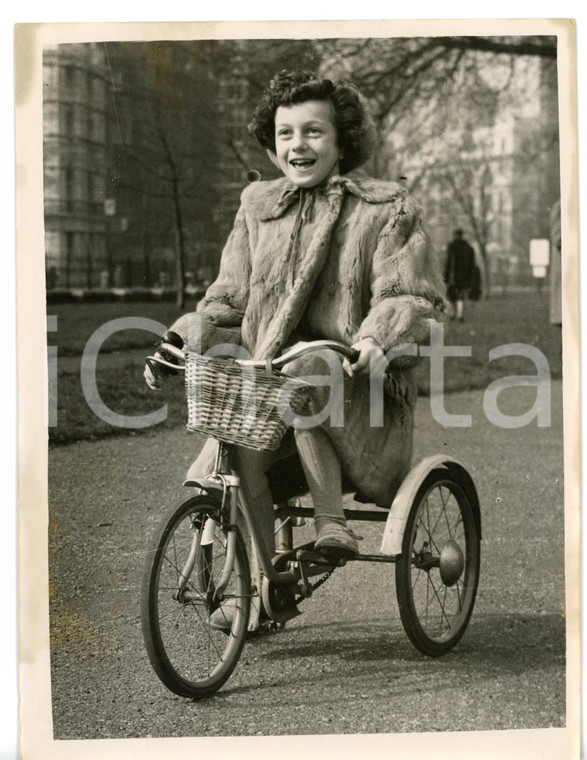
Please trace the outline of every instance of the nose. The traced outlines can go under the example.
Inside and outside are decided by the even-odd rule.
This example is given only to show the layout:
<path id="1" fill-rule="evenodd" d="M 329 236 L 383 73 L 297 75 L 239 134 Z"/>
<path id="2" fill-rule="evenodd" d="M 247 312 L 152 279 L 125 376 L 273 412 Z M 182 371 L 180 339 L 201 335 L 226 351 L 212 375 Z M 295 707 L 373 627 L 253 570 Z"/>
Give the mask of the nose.
<path id="1" fill-rule="evenodd" d="M 306 143 L 305 136 L 303 132 L 295 132 L 293 136 L 292 146 L 292 150 L 296 150 L 297 151 L 302 150 L 306 147 Z"/>

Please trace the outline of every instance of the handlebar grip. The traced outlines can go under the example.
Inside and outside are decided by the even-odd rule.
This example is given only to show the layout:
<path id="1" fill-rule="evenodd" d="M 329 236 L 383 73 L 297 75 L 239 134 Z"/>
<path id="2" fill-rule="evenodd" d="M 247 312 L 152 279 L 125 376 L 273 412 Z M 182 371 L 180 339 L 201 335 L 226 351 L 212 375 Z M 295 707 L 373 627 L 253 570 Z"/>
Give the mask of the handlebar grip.
<path id="1" fill-rule="evenodd" d="M 171 330 L 169 330 L 164 333 L 163 340 L 166 342 L 179 349 L 183 349 L 184 343 L 183 338 L 177 333 Z"/>
<path id="2" fill-rule="evenodd" d="M 347 357 L 348 360 L 351 365 L 357 362 L 360 356 L 360 352 L 358 350 L 354 349 L 350 349 L 350 352 Z"/>

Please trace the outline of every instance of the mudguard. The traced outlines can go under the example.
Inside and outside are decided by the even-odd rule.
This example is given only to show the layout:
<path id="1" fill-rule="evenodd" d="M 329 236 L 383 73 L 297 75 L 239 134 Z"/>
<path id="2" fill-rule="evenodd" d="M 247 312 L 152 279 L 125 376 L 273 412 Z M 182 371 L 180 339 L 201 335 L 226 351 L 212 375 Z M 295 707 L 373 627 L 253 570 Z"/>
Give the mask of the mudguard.
<path id="1" fill-rule="evenodd" d="M 199 488 L 218 499 L 219 503 L 222 503 L 224 491 L 222 484 L 218 480 L 209 478 L 196 479 L 188 479 L 183 482 L 183 487 L 194 487 Z"/>
<path id="2" fill-rule="evenodd" d="M 425 458 L 412 468 L 404 480 L 393 501 L 385 526 L 380 551 L 384 554 L 392 556 L 401 554 L 403 537 L 409 513 L 417 493 L 424 480 L 433 470 L 442 468 L 447 469 L 465 492 L 471 504 L 479 535 L 481 538 L 481 520 L 479 500 L 473 480 L 464 466 L 454 458 L 443 454 L 439 454 Z"/>

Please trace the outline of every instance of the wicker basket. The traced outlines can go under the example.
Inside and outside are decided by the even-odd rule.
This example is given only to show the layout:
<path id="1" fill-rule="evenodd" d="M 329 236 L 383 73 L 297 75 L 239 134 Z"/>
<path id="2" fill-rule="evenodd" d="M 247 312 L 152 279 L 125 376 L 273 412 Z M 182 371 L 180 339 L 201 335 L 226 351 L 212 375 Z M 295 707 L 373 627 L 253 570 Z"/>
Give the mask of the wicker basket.
<path id="1" fill-rule="evenodd" d="M 307 399 L 309 385 L 301 380 L 287 376 L 275 371 L 268 372 L 264 369 L 243 368 L 232 359 L 205 357 L 196 353 L 188 353 L 186 359 L 186 390 L 188 405 L 188 429 L 227 442 L 258 450 L 271 450 L 277 448 L 293 416 L 301 411 Z"/>

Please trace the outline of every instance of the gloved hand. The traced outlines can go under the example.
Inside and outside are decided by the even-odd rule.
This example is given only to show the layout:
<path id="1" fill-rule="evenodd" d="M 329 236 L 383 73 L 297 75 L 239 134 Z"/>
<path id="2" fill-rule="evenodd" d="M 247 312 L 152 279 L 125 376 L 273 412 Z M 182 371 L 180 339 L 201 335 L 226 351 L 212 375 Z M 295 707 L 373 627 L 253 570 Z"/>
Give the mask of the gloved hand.
<path id="1" fill-rule="evenodd" d="M 146 363 L 143 375 L 145 381 L 149 387 L 153 391 L 157 391 L 161 390 L 160 376 L 156 375 L 149 363 Z M 154 355 L 155 358 L 162 358 L 160 353 L 156 352 Z"/>
<path id="2" fill-rule="evenodd" d="M 372 362 L 377 359 L 383 360 L 383 349 L 375 339 L 371 338 L 364 338 L 353 345 L 352 348 L 359 352 L 359 357 L 356 362 L 352 364 L 345 358 L 343 362 L 343 369 L 349 376 L 353 376 L 355 373 L 360 374 L 369 374 Z"/>
<path id="3" fill-rule="evenodd" d="M 156 343 L 157 348 L 162 347 L 153 356 L 154 359 L 161 359 L 172 364 L 178 364 L 177 358 L 167 350 L 165 350 L 165 344 L 167 343 L 181 350 L 184 346 L 184 342 L 180 335 L 172 331 L 167 331 L 161 340 Z M 161 378 L 175 374 L 172 368 L 167 368 L 163 365 L 156 365 L 152 366 L 150 362 L 146 362 L 145 369 L 143 375 L 146 382 L 151 390 L 156 391 L 161 390 Z"/>

